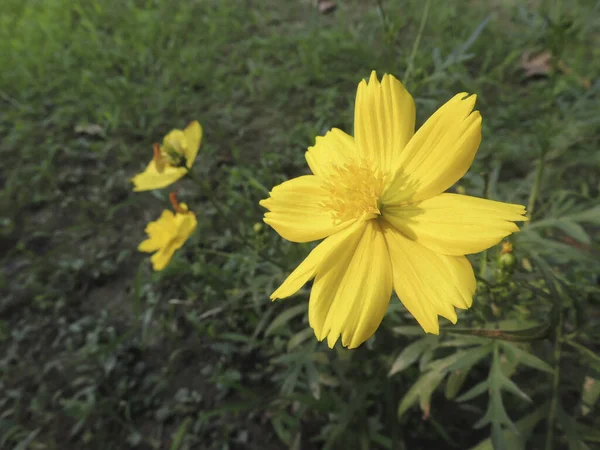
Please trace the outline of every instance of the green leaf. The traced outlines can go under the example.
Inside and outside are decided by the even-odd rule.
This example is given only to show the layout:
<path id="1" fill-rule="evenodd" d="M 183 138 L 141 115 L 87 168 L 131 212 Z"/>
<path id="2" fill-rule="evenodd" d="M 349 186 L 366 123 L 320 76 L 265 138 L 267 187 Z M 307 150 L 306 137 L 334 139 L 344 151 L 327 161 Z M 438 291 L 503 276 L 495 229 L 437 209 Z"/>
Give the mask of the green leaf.
<path id="1" fill-rule="evenodd" d="M 428 336 L 413 342 L 403 349 L 394 362 L 388 374 L 388 378 L 404 370 L 414 363 L 426 349 L 430 347 L 437 342 L 437 336 Z"/>
<path id="2" fill-rule="evenodd" d="M 578 224 L 574 222 L 567 220 L 559 220 L 555 222 L 555 226 L 560 229 L 564 232 L 569 236 L 578 241 L 585 244 L 591 244 L 591 240 L 590 237 L 583 228 Z"/>
<path id="3" fill-rule="evenodd" d="M 531 398 L 520 389 L 513 381 L 501 374 L 502 386 L 503 388 L 530 403 L 532 403 Z"/>
<path id="4" fill-rule="evenodd" d="M 522 418 L 515 423 L 518 433 L 515 433 L 508 430 L 503 430 L 503 432 L 505 443 L 505 447 L 510 450 L 527 450 L 526 443 L 532 431 L 539 422 L 547 416 L 548 404 L 545 404 L 532 413 Z M 495 450 L 491 437 L 482 441 L 470 450 Z"/>
<path id="5" fill-rule="evenodd" d="M 600 206 L 596 206 L 586 210 L 578 213 L 570 214 L 566 217 L 572 221 L 579 222 L 600 223 Z"/>
<path id="6" fill-rule="evenodd" d="M 424 332 L 423 333 L 423 329 L 419 326 L 399 326 L 392 328 L 392 331 L 397 334 L 408 336 L 422 336 Z"/>
<path id="7" fill-rule="evenodd" d="M 192 419 L 188 416 L 181 424 L 176 432 L 172 436 L 172 442 L 169 450 L 179 450 L 187 429 Z"/>
<path id="8" fill-rule="evenodd" d="M 484 380 L 476 385 L 468 391 L 460 396 L 455 400 L 458 402 L 462 402 L 470 400 L 488 391 L 489 387 L 489 383 L 488 380 Z"/>
<path id="9" fill-rule="evenodd" d="M 287 347 L 288 353 L 304 342 L 314 336 L 314 330 L 311 328 L 306 328 L 296 333 L 289 339 Z"/>
<path id="10" fill-rule="evenodd" d="M 470 369 L 459 369 L 450 373 L 449 377 L 446 381 L 445 392 L 445 397 L 450 400 L 454 399 L 462 387 L 469 373 Z"/>
<path id="11" fill-rule="evenodd" d="M 398 411 L 397 413 L 399 418 L 411 407 L 419 401 L 422 408 L 428 406 L 431 396 L 434 391 L 444 378 L 445 374 L 437 371 L 429 371 L 421 376 L 406 393 L 399 404 Z"/>
<path id="12" fill-rule="evenodd" d="M 269 336 L 282 327 L 295 317 L 303 313 L 306 313 L 307 307 L 305 303 L 302 303 L 287 309 L 277 316 L 271 323 L 265 332 L 265 336 Z"/>
<path id="13" fill-rule="evenodd" d="M 501 345 L 503 349 L 511 358 L 515 358 L 519 363 L 537 370 L 542 371 L 549 373 L 554 373 L 554 369 L 548 364 L 536 356 L 528 352 L 521 349 L 513 344 L 505 342 L 502 342 Z"/>
<path id="14" fill-rule="evenodd" d="M 446 369 L 450 371 L 464 369 L 469 369 L 486 356 L 492 351 L 492 345 L 487 345 L 465 351 L 463 355 L 452 363 L 452 364 Z"/>

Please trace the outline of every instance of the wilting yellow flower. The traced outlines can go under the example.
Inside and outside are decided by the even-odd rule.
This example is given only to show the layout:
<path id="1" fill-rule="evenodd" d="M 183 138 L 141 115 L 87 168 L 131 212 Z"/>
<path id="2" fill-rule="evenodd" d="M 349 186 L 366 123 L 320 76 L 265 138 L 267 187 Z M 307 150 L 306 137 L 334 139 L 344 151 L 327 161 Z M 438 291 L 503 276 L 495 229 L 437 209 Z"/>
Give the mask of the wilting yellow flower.
<path id="1" fill-rule="evenodd" d="M 198 121 L 193 121 L 183 130 L 173 130 L 165 136 L 162 146 L 157 143 L 154 144 L 154 156 L 144 171 L 131 179 L 134 184 L 134 191 L 142 191 L 163 188 L 173 183 L 183 177 L 192 166 L 198 152 L 200 146 L 202 135 L 202 128 Z"/>
<path id="2" fill-rule="evenodd" d="M 170 193 L 170 199 L 176 214 L 168 210 L 164 210 L 161 216 L 158 220 L 149 223 L 145 230 L 149 238 L 139 244 L 138 250 L 144 252 L 155 252 L 151 259 L 154 271 L 160 271 L 166 267 L 173 255 L 175 251 L 182 247 L 189 237 L 195 231 L 197 224 L 197 220 L 195 214 L 189 210 L 185 203 L 178 203 L 175 193 Z"/>
<path id="3" fill-rule="evenodd" d="M 382 321 L 393 290 L 427 333 L 439 333 L 438 315 L 455 323 L 457 319 L 455 308 L 465 309 L 471 306 L 476 284 L 472 268 L 464 254 L 476 253 L 496 244 L 504 237 L 519 230 L 513 222 L 526 220 L 523 206 L 444 192 L 464 175 L 472 163 L 481 140 L 481 115 L 474 108 L 476 96 L 462 93 L 455 96 L 435 112 L 415 134 L 415 105 L 411 96 L 397 79 L 385 74 L 380 84 L 374 71 L 368 83 L 362 80 L 357 89 L 353 137 L 338 129 L 331 130 L 307 150 L 306 159 L 313 174 L 292 179 L 273 188 L 269 198 L 260 202 L 268 211 L 263 219 L 285 239 L 295 242 L 306 242 L 325 238 L 271 296 L 272 300 L 293 295 L 308 281 L 314 278 L 309 305 L 309 322 L 319 340 L 327 339 L 332 348 L 340 336 L 344 346 L 355 348 L 372 336 Z"/>

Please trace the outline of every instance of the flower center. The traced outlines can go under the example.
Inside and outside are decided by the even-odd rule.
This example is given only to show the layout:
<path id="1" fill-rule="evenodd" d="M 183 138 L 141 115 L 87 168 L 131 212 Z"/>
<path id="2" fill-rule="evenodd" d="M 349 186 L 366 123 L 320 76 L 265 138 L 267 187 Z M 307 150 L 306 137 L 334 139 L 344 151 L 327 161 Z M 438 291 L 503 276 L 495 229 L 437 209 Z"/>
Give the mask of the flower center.
<path id="1" fill-rule="evenodd" d="M 162 148 L 157 142 L 153 146 L 153 160 L 155 161 L 156 167 L 159 173 L 162 173 L 167 166 L 172 166 L 176 167 L 182 164 L 185 159 L 182 151 L 179 147 L 175 146 L 167 145 L 168 146 L 163 145 Z"/>
<path id="2" fill-rule="evenodd" d="M 332 212 L 332 219 L 336 225 L 352 219 L 368 216 L 374 218 L 381 214 L 380 198 L 384 188 L 386 176 L 381 170 L 372 166 L 367 159 L 351 160 L 341 166 L 334 164 L 325 186 L 330 193 L 330 198 L 321 205 Z"/>

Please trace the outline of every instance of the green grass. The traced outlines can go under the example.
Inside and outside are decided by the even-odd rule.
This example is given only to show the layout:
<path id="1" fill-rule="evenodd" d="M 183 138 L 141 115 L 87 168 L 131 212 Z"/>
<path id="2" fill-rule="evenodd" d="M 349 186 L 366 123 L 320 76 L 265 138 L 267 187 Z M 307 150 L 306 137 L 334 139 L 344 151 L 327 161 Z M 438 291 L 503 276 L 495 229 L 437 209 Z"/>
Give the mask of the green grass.
<path id="1" fill-rule="evenodd" d="M 424 1 L 340 1 L 336 13 L 322 17 L 308 1 L 197 0 L 179 3 L 161 0 L 3 0 L 0 9 L 0 187 L 0 448 L 31 449 L 348 449 L 470 448 L 491 436 L 497 448 L 592 448 L 600 442 L 597 400 L 585 377 L 600 384 L 598 263 L 600 144 L 600 5 L 590 0 L 571 2 L 432 2 L 414 58 L 410 57 L 423 15 Z M 524 204 L 530 201 L 541 153 L 545 162 L 530 226 L 515 238 L 516 270 L 501 270 L 493 248 L 482 271 L 481 254 L 471 259 L 482 278 L 473 308 L 460 316 L 459 327 L 521 329 L 550 324 L 544 338 L 518 346 L 471 335 L 425 337 L 395 299 L 376 337 L 357 350 L 331 349 L 315 340 L 306 318 L 307 292 L 274 305 L 267 297 L 312 247 L 287 243 L 266 226 L 255 231 L 264 211 L 257 204 L 274 184 L 307 171 L 303 151 L 332 126 L 351 132 L 356 85 L 374 69 L 402 77 L 411 63 L 410 77 L 404 81 L 416 100 L 418 124 L 458 91 L 477 93 L 485 135 L 473 168 L 459 184 L 468 194 Z M 229 215 L 224 218 L 189 179 L 178 184 L 179 197 L 198 213 L 198 230 L 163 273 L 152 273 L 146 256 L 135 251 L 147 224 L 167 205 L 168 190 L 133 194 L 129 180 L 152 156 L 152 143 L 192 120 L 200 120 L 205 132 L 195 174 L 206 180 Z M 520 65 L 523 52 L 549 50 L 571 71 L 556 68 L 547 76 L 527 80 Z M 277 265 L 264 260 L 236 240 L 240 230 Z M 457 403 L 459 397 L 481 382 L 489 383 L 481 395 Z M 429 418 L 422 419 L 415 382 L 434 391 L 429 402 L 422 388 L 420 401 Z M 504 378 L 512 380 L 534 404 L 505 386 Z M 517 439 L 502 414 L 505 410 L 522 434 Z M 490 424 L 473 429 L 491 405 Z M 404 369 L 388 377 L 395 360 Z M 516 442 L 530 435 L 527 445 Z"/>

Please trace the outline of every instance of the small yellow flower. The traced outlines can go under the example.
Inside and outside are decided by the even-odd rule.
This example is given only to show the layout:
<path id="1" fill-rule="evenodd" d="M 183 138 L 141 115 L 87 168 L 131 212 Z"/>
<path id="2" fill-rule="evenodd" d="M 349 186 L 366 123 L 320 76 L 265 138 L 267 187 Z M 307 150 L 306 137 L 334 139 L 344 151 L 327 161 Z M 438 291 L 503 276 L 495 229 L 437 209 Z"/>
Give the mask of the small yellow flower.
<path id="1" fill-rule="evenodd" d="M 306 242 L 325 238 L 271 296 L 272 300 L 293 295 L 308 281 L 314 278 L 309 304 L 309 322 L 319 340 L 327 339 L 331 348 L 340 337 L 344 346 L 355 348 L 373 335 L 384 317 L 393 290 L 426 332 L 439 334 L 438 316 L 442 316 L 454 323 L 458 320 L 455 308 L 467 309 L 471 306 L 476 283 L 471 265 L 464 255 L 479 252 L 498 243 L 502 238 L 519 230 L 513 222 L 526 220 L 523 206 L 444 192 L 460 179 L 469 169 L 481 141 L 481 115 L 474 108 L 476 97 L 461 92 L 444 105 L 415 133 L 415 105 L 411 96 L 397 79 L 386 74 L 380 83 L 374 71 L 368 83 L 362 80 L 357 89 L 353 137 L 336 128 L 316 140 L 316 144 L 308 149 L 306 158 L 313 175 L 302 176 L 277 185 L 261 204 L 267 209 L 264 220 L 284 238 L 294 242 Z"/>
<path id="2" fill-rule="evenodd" d="M 160 271 L 166 267 L 173 255 L 175 251 L 182 247 L 189 237 L 195 231 L 197 224 L 197 220 L 195 214 L 189 210 L 185 203 L 178 203 L 176 197 L 175 193 L 170 193 L 170 199 L 176 214 L 168 210 L 164 210 L 161 216 L 158 220 L 149 223 L 145 230 L 149 238 L 139 244 L 138 250 L 144 252 L 155 252 L 151 259 L 154 271 Z"/>
<path id="3" fill-rule="evenodd" d="M 154 145 L 154 156 L 144 171 L 131 179 L 134 184 L 134 191 L 142 191 L 163 188 L 173 183 L 183 177 L 192 166 L 198 152 L 200 146 L 202 135 L 202 128 L 198 121 L 193 121 L 183 130 L 173 130 L 165 136 L 162 147 L 156 143 Z"/>

